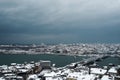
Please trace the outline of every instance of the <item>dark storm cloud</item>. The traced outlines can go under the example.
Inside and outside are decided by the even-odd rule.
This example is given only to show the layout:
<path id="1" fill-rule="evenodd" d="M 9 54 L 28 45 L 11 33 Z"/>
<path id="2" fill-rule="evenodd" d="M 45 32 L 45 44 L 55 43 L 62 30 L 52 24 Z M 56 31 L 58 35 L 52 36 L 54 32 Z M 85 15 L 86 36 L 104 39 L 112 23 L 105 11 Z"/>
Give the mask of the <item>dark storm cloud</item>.
<path id="1" fill-rule="evenodd" d="M 5 0 L 1 0 L 0 3 L 0 43 L 26 43 L 31 43 L 50 42 L 54 43 L 63 42 L 67 43 L 78 42 L 105 42 L 120 42 L 119 33 L 120 35 L 120 26 L 119 28 L 120 22 L 120 0 L 90 0 L 56 0 L 19 0 L 21 1 L 15 0 L 9 0 L 11 1 Z"/>

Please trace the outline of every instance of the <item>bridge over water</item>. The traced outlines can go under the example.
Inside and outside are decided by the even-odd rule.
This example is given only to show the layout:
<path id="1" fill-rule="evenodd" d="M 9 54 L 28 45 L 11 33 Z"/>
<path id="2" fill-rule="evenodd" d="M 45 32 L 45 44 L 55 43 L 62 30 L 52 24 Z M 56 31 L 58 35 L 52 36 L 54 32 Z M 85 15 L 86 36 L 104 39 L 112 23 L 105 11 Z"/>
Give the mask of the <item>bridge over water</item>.
<path id="1" fill-rule="evenodd" d="M 91 57 L 87 59 L 83 59 L 82 61 L 77 61 L 79 62 L 72 63 L 64 67 L 74 67 L 74 66 L 79 64 L 83 66 L 93 64 L 94 62 L 101 61 L 101 60 L 106 58 L 110 56 L 107 55 L 102 55 L 95 57 Z"/>

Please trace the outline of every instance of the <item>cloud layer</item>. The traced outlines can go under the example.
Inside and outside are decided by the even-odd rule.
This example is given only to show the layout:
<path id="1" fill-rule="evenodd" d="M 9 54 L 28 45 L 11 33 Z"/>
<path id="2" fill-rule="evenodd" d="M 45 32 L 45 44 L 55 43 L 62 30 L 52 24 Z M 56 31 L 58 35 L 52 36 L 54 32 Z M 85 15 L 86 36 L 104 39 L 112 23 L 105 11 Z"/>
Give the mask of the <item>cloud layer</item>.
<path id="1" fill-rule="evenodd" d="M 95 42 L 93 43 L 100 42 L 104 42 L 104 43 L 108 42 L 119 43 L 120 41 L 119 35 L 120 33 L 120 26 L 119 28 L 120 22 L 120 0 L 56 0 L 18 0 L 9 0 L 11 1 L 5 0 L 0 0 L 0 43 L 2 44 L 11 43 L 39 43 L 43 42 L 48 43 L 58 43 L 63 42 L 63 43 L 84 42 Z"/>

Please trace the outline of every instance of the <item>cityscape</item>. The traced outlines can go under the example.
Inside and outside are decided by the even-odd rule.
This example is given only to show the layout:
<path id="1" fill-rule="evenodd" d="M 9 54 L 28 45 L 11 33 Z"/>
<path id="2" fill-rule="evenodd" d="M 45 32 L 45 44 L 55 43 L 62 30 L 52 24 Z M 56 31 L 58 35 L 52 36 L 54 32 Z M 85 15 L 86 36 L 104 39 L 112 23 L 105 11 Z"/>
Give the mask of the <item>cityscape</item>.
<path id="1" fill-rule="evenodd" d="M 0 66 L 0 80 L 120 80 L 120 66 L 113 63 L 109 63 L 104 66 L 100 66 L 96 63 L 107 61 L 105 59 L 112 57 L 117 58 L 118 58 L 118 64 L 119 64 L 120 56 L 120 44 L 102 44 L 98 43 L 94 44 L 87 44 L 81 43 L 67 44 L 49 45 L 43 43 L 39 45 L 31 44 L 33 45 L 0 45 L 0 55 L 4 54 L 7 55 L 18 55 L 18 54 L 36 55 L 40 54 L 45 55 L 45 54 L 63 56 L 73 56 L 75 60 L 77 56 L 88 56 L 88 58 L 80 60 L 80 61 L 70 63 L 65 66 L 60 67 L 54 66 L 57 64 L 53 64 L 50 60 L 42 60 L 35 62 L 36 61 L 32 61 L 21 63 L 11 63 L 8 65 L 3 64 L 3 65 Z"/>
<path id="2" fill-rule="evenodd" d="M 118 55 L 119 57 L 120 53 L 120 44 L 99 44 L 101 43 L 91 44 L 78 43 L 70 44 L 65 44 L 51 45 L 47 45 L 43 43 L 39 45 L 31 44 L 33 45 L 0 45 L 0 53 L 7 54 L 51 54 L 66 55 L 78 55 L 76 56 L 83 55 L 90 55 L 88 54 L 92 55 L 91 54 L 97 55 L 101 54 L 99 55 L 103 54 L 116 55 Z"/>
<path id="3" fill-rule="evenodd" d="M 120 80 L 120 0 L 0 0 L 0 80 Z"/>

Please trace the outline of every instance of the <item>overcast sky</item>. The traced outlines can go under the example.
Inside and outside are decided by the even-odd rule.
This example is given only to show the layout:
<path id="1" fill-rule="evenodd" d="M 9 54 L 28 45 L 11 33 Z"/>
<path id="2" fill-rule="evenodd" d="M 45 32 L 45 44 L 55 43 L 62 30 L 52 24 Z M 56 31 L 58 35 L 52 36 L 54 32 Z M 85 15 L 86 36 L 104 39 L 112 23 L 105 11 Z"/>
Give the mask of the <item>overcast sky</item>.
<path id="1" fill-rule="evenodd" d="M 86 43 L 98 43 L 96 42 L 103 43 L 120 43 L 120 0 L 0 0 L 0 44 L 11 44 L 15 43 L 26 44 L 31 44 L 36 43 L 34 44 L 47 43 L 75 43 L 79 42 Z"/>

